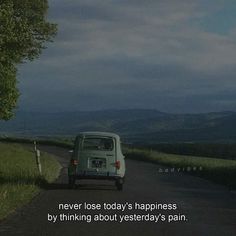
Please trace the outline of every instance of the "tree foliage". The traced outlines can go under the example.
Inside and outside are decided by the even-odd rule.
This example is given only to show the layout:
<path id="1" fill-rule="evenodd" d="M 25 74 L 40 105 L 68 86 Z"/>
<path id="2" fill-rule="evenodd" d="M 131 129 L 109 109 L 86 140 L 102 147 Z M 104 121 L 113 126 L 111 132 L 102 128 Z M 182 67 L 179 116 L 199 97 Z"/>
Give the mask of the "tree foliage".
<path id="1" fill-rule="evenodd" d="M 47 21 L 46 16 L 48 8 L 48 4 L 47 0 L 0 0 L 0 119 L 9 119 L 13 116 L 13 111 L 16 106 L 19 93 L 17 87 L 17 82 L 16 78 L 17 70 L 16 66 L 20 63 L 37 58 L 45 47 L 45 42 L 52 40 L 56 33 L 56 25 Z"/>

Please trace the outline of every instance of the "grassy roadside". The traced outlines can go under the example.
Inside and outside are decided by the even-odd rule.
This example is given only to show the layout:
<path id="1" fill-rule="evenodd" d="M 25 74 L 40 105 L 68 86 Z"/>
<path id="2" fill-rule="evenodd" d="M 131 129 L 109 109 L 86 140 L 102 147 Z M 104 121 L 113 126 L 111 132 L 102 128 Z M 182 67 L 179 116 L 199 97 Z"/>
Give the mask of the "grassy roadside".
<path id="1" fill-rule="evenodd" d="M 124 155 L 128 158 L 137 160 L 146 161 L 166 166 L 171 168 L 163 168 L 162 172 L 167 172 L 174 168 L 178 171 L 179 170 L 182 172 L 199 176 L 210 180 L 216 183 L 225 185 L 231 189 L 236 189 L 236 161 L 232 160 L 228 160 L 216 158 L 212 158 L 191 156 L 187 156 L 171 154 L 167 154 L 149 150 L 131 149 L 126 149 L 126 154 Z"/>
<path id="2" fill-rule="evenodd" d="M 29 150 L 18 144 L 0 143 L 0 219 L 5 218 L 8 214 L 12 212 L 17 208 L 25 204 L 31 200 L 40 190 L 40 186 L 42 186 L 53 181 L 58 175 L 61 167 L 59 163 L 52 156 L 43 152 L 41 156 L 41 161 L 43 169 L 42 177 L 39 174 L 35 162 L 35 156 L 33 151 Z"/>
<path id="3" fill-rule="evenodd" d="M 124 145 L 122 149 L 126 157 L 126 158 L 138 160 L 160 164 L 169 168 L 163 168 L 163 171 L 170 170 L 174 168 L 188 174 L 196 175 L 210 180 L 216 183 L 220 184 L 225 185 L 231 189 L 236 189 L 236 160 L 230 160 L 217 158 L 201 157 L 185 155 L 171 154 L 164 153 L 156 151 L 153 151 L 146 149 L 129 148 L 128 146 Z M 67 148 L 72 148 L 73 144 L 72 140 L 38 140 L 38 144 L 43 144 L 57 146 Z M 9 142 L 18 142 L 31 143 L 34 141 L 29 139 L 6 138 L 2 138 L 2 141 Z"/>
<path id="4" fill-rule="evenodd" d="M 8 137 L 0 137 L 0 142 L 7 143 L 20 143 L 33 144 L 35 140 L 36 142 L 37 140 L 37 144 L 46 145 L 56 146 L 66 148 L 72 148 L 73 146 L 73 142 L 75 142 L 71 139 L 56 138 L 52 139 L 42 139 L 34 138 L 36 139 L 30 138 L 26 138 Z"/>

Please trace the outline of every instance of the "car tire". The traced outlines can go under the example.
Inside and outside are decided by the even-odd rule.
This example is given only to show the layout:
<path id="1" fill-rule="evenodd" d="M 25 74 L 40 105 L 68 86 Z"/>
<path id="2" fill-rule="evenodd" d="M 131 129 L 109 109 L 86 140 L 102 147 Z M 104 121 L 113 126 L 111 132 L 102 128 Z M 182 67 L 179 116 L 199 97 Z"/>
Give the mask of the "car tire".
<path id="1" fill-rule="evenodd" d="M 123 181 L 121 180 L 117 180 L 115 184 L 116 184 L 117 190 L 122 191 L 123 189 Z"/>
<path id="2" fill-rule="evenodd" d="M 76 185 L 75 184 L 76 179 L 75 178 L 74 176 L 68 176 L 68 184 L 70 189 L 74 189 Z"/>

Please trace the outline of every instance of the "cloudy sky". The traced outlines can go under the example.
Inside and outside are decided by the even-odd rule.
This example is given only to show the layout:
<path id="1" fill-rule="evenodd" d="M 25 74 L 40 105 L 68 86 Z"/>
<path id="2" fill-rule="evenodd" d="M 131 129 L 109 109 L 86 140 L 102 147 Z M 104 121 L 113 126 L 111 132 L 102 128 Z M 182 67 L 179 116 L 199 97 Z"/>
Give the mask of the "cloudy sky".
<path id="1" fill-rule="evenodd" d="M 156 109 L 167 112 L 202 112 L 232 110 L 236 111 L 236 0 L 110 0 L 49 0 L 49 19 L 58 24 L 58 34 L 53 43 L 47 44 L 48 48 L 43 53 L 38 60 L 24 64 L 19 68 L 19 87 L 21 94 L 19 105 L 19 110 L 52 111 L 95 110 L 103 109 L 146 108 Z"/>

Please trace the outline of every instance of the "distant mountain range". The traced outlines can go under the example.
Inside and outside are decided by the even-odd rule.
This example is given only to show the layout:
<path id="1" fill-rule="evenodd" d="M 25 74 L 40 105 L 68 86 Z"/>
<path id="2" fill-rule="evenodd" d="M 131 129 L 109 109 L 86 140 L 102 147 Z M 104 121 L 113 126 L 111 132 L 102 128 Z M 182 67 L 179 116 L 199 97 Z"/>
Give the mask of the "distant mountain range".
<path id="1" fill-rule="evenodd" d="M 207 142 L 236 141 L 236 112 L 225 112 L 194 114 L 175 114 L 165 113 L 155 110 L 129 109 L 131 110 L 114 110 L 69 112 L 51 113 L 27 112 L 17 112 L 15 118 L 9 121 L 0 121 L 0 135 L 29 136 L 74 136 L 81 131 L 106 131 L 118 133 L 127 142 L 149 143 L 166 142 Z"/>

